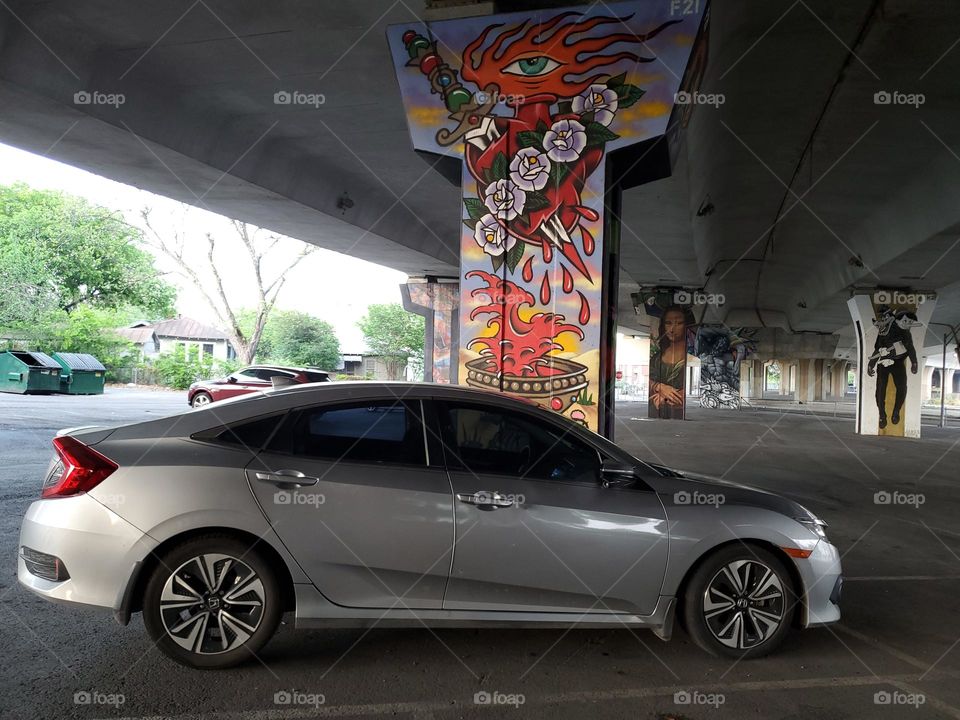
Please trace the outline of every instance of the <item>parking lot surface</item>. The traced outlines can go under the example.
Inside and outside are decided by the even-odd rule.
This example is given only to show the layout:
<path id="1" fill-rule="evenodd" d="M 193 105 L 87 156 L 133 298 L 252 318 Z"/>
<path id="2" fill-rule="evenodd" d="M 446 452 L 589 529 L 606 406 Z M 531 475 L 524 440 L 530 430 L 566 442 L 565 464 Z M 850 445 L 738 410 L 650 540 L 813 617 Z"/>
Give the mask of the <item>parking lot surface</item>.
<path id="1" fill-rule="evenodd" d="M 617 441 L 638 456 L 779 492 L 801 502 L 830 523 L 829 535 L 842 551 L 846 582 L 839 625 L 792 634 L 778 654 L 761 660 L 734 663 L 702 654 L 679 629 L 668 644 L 649 633 L 626 630 L 345 630 L 296 632 L 285 625 L 261 654 L 262 661 L 225 671 L 203 672 L 177 666 L 154 649 L 138 616 L 122 628 L 104 611 L 55 605 L 34 597 L 16 584 L 16 556 L 20 517 L 35 498 L 51 453 L 50 440 L 59 427 L 125 423 L 186 410 L 184 394 L 111 388 L 104 396 L 85 397 L 0 395 L 0 633 L 0 716 L 14 718 L 96 717 L 271 718 L 387 716 L 417 718 L 737 718 L 960 718 L 960 514 L 959 431 L 925 426 L 922 440 L 854 436 L 851 419 L 761 410 L 734 412 L 691 409 L 689 422 L 645 420 L 645 405 L 624 403 L 618 408 Z"/>

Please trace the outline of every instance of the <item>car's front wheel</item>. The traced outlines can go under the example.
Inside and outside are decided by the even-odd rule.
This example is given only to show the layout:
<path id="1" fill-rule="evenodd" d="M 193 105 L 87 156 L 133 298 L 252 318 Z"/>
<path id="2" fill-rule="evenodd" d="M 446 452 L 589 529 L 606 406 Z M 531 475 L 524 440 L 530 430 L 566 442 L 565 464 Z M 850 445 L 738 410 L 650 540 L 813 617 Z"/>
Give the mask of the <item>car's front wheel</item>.
<path id="1" fill-rule="evenodd" d="M 761 547 L 738 544 L 721 549 L 706 559 L 695 571 L 688 584 L 683 600 L 684 625 L 694 641 L 702 648 L 715 655 L 744 659 L 763 656 L 776 649 L 782 642 L 790 627 L 796 603 L 796 593 L 789 572 L 781 559 Z"/>
<path id="2" fill-rule="evenodd" d="M 212 396 L 208 393 L 204 391 L 199 391 L 194 396 L 191 403 L 192 407 L 196 408 L 208 405 L 212 402 Z"/>
<path id="3" fill-rule="evenodd" d="M 223 535 L 207 535 L 187 541 L 164 554 L 146 586 L 143 606 L 145 626 L 157 646 L 171 658 L 183 664 L 198 668 L 222 668 L 232 666 L 250 658 L 261 649 L 274 633 L 282 616 L 281 592 L 275 574 L 261 554 L 236 538 Z"/>

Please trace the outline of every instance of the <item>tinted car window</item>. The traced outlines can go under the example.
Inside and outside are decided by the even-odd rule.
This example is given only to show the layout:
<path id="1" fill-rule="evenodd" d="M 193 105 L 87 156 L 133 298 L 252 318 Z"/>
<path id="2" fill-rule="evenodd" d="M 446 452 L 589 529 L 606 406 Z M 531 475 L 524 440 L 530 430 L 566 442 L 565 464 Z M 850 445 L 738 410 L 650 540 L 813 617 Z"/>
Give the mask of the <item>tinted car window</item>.
<path id="1" fill-rule="evenodd" d="M 226 426 L 222 426 L 193 435 L 194 439 L 217 442 L 249 448 L 254 451 L 258 450 L 264 446 L 279 424 L 284 419 L 284 414 L 280 414 Z"/>
<path id="2" fill-rule="evenodd" d="M 314 371 L 304 371 L 303 374 L 306 378 L 308 382 L 324 382 L 329 380 L 327 373 Z"/>
<path id="3" fill-rule="evenodd" d="M 488 406 L 453 403 L 445 403 L 441 414 L 447 463 L 452 466 L 476 473 L 490 473 L 562 481 L 596 481 L 599 476 L 599 457 L 596 451 L 561 429 L 521 413 Z"/>
<path id="4" fill-rule="evenodd" d="M 258 379 L 258 378 L 254 370 L 249 369 L 241 371 L 234 374 L 240 381 L 254 380 Z"/>
<path id="5" fill-rule="evenodd" d="M 425 464 L 424 438 L 418 403 L 407 403 L 399 401 L 376 401 L 327 406 L 294 411 L 271 443 L 270 450 L 317 458 L 372 463 L 407 464 Z"/>
<path id="6" fill-rule="evenodd" d="M 291 373 L 275 369 L 262 368 L 254 371 L 259 379 L 266 381 L 270 381 L 272 377 L 278 376 L 282 377 L 291 378 L 295 376 Z"/>

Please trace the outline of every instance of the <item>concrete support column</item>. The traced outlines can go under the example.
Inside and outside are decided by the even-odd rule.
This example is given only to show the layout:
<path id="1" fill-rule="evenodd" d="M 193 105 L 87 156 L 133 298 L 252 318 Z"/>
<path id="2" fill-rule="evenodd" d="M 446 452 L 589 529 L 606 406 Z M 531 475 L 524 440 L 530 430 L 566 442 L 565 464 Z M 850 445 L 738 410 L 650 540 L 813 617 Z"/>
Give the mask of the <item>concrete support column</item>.
<path id="1" fill-rule="evenodd" d="M 841 400 L 846 396 L 847 380 L 847 374 L 849 365 L 848 361 L 834 360 L 831 372 L 831 389 L 830 393 L 833 400 Z"/>
<path id="2" fill-rule="evenodd" d="M 827 395 L 826 388 L 829 387 L 829 379 L 824 376 L 829 372 L 826 368 L 826 362 L 823 358 L 819 358 L 814 361 L 814 401 L 824 401 Z"/>
<path id="3" fill-rule="evenodd" d="M 926 328 L 936 304 L 936 299 L 899 291 L 895 293 L 878 291 L 874 296 L 858 295 L 849 299 L 848 306 L 855 327 L 858 349 L 858 367 L 856 432 L 863 434 L 921 437 L 921 405 L 926 391 L 923 386 L 929 383 L 921 355 Z M 915 365 L 922 374 L 913 372 Z"/>
<path id="4" fill-rule="evenodd" d="M 922 400 L 925 401 L 929 400 L 932 396 L 933 390 L 933 375 L 936 368 L 932 366 L 924 366 L 922 369 Z"/>
<path id="5" fill-rule="evenodd" d="M 424 368 L 424 381 L 457 384 L 457 359 L 459 351 L 459 282 L 412 281 L 400 286 L 404 309 L 408 311 L 425 317 Z"/>
<path id="6" fill-rule="evenodd" d="M 813 401 L 813 385 L 814 381 L 813 376 L 814 369 L 810 360 L 806 359 L 802 359 L 798 361 L 798 367 L 797 386 L 795 398 L 799 403 L 808 403 Z"/>

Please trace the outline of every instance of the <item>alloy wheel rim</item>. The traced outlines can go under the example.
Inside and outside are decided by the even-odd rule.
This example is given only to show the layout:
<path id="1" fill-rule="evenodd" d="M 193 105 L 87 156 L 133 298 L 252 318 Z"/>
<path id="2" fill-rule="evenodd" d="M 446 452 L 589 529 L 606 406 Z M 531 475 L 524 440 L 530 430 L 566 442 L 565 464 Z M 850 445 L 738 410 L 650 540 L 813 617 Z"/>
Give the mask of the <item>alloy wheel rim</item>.
<path id="1" fill-rule="evenodd" d="M 228 652 L 242 646 L 257 630 L 262 620 L 265 603 L 265 594 L 262 581 L 254 570 L 240 559 L 225 554 L 209 553 L 192 558 L 181 565 L 168 578 L 162 590 L 160 601 L 160 615 L 167 635 L 181 647 L 190 652 L 205 655 Z"/>
<path id="2" fill-rule="evenodd" d="M 193 402 L 194 406 L 202 406 L 210 403 L 211 401 L 209 396 L 201 393 L 195 397 Z"/>
<path id="3" fill-rule="evenodd" d="M 758 560 L 738 560 L 727 564 L 718 571 L 707 586 L 703 598 L 703 613 L 708 629 L 721 644 L 734 649 L 743 650 L 758 646 L 771 637 L 782 626 L 786 606 L 784 589 L 781 579 L 773 569 Z"/>

